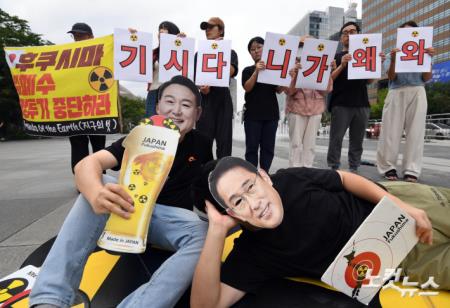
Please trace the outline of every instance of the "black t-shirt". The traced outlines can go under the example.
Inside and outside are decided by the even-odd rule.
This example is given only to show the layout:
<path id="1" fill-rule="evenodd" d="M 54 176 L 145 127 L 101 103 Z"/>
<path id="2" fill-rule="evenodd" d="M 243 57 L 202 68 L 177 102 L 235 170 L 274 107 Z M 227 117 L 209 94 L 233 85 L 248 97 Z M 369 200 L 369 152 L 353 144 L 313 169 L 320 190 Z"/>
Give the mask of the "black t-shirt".
<path id="1" fill-rule="evenodd" d="M 346 67 L 338 76 L 334 81 L 330 100 L 331 108 L 334 106 L 355 107 L 370 107 L 368 97 L 367 87 L 368 79 L 362 79 L 348 80 L 348 64 Z M 349 52 L 343 50 L 335 55 L 336 64 L 338 67 L 341 63 L 342 56 Z"/>
<path id="2" fill-rule="evenodd" d="M 245 93 L 245 107 L 244 120 L 279 120 L 279 108 L 276 93 L 277 86 L 263 83 L 256 82 L 255 85 L 251 91 Z M 255 65 L 244 68 L 242 75 L 242 86 L 250 78 L 255 70 Z"/>
<path id="3" fill-rule="evenodd" d="M 249 231 L 244 229 L 240 237 L 235 240 L 234 248 L 222 266 L 221 281 L 237 289 L 247 292 L 253 292 L 266 281 L 273 278 L 292 277 L 304 276 L 314 278 L 320 278 L 358 227 L 372 210 L 374 205 L 351 194 L 344 189 L 340 176 L 336 171 L 307 168 L 291 168 L 282 170 L 271 176 L 273 187 L 277 190 L 281 197 L 284 209 L 284 217 L 282 223 L 274 229 L 263 229 L 256 231 Z"/>
<path id="4" fill-rule="evenodd" d="M 191 185 L 195 179 L 201 172 L 202 165 L 213 159 L 212 148 L 212 140 L 195 130 L 186 134 L 182 142 L 178 145 L 173 165 L 168 176 L 168 178 L 156 202 L 160 204 L 188 209 L 193 210 L 193 203 L 190 191 Z M 113 154 L 118 161 L 118 165 L 112 169 L 116 170 L 120 169 L 121 163 L 125 148 L 121 145 L 125 137 L 122 137 L 105 149 Z"/>

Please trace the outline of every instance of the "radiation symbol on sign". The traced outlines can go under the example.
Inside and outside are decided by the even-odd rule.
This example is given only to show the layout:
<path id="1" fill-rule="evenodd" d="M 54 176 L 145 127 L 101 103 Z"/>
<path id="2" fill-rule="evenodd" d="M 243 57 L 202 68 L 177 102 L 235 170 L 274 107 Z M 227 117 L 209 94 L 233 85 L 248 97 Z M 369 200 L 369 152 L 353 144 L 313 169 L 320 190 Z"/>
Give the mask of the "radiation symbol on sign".
<path id="1" fill-rule="evenodd" d="M 284 38 L 280 38 L 279 40 L 279 44 L 280 46 L 284 46 L 286 44 L 286 40 Z"/>
<path id="2" fill-rule="evenodd" d="M 364 37 L 362 41 L 364 44 L 367 44 L 369 41 L 370 40 L 366 37 Z"/>
<path id="3" fill-rule="evenodd" d="M 136 185 L 134 184 L 129 184 L 128 188 L 130 188 L 128 189 L 132 191 L 136 189 Z"/>
<path id="4" fill-rule="evenodd" d="M 25 290 L 28 284 L 28 281 L 24 279 L 20 278 L 14 278 L 12 279 L 8 279 L 0 282 L 0 304 L 10 299 L 18 294 L 19 294 Z"/>
<path id="5" fill-rule="evenodd" d="M 113 86 L 114 82 L 113 75 L 111 70 L 105 67 L 100 66 L 95 68 L 90 72 L 89 76 L 89 80 L 88 80 L 91 87 L 93 89 L 98 92 L 104 92 L 111 88 Z"/>
<path id="6" fill-rule="evenodd" d="M 412 34 L 413 37 L 417 37 L 419 34 L 419 32 L 417 31 L 413 31 Z"/>
<path id="7" fill-rule="evenodd" d="M 178 127 L 171 119 L 167 118 L 163 120 L 163 126 L 170 129 L 179 131 L 179 128 Z"/>
<path id="8" fill-rule="evenodd" d="M 380 258 L 376 253 L 368 251 L 360 253 L 356 255 L 354 249 L 350 254 L 344 256 L 348 261 L 348 263 L 345 272 L 345 281 L 349 287 L 353 288 L 352 297 L 355 298 L 359 295 L 359 291 L 363 284 L 369 283 L 369 279 L 366 279 L 366 276 L 369 269 L 371 270 L 371 276 L 375 276 L 379 273 L 381 266 L 381 262 Z"/>
<path id="9" fill-rule="evenodd" d="M 211 46 L 212 48 L 213 49 L 217 49 L 218 48 L 218 44 L 214 42 L 214 44 L 213 42 Z"/>
<path id="10" fill-rule="evenodd" d="M 323 51 L 325 47 L 323 44 L 319 44 L 317 48 L 318 51 Z"/>
<path id="11" fill-rule="evenodd" d="M 182 43 L 180 39 L 176 39 L 174 42 L 175 46 L 179 47 L 180 45 L 181 47 Z"/>
<path id="12" fill-rule="evenodd" d="M 136 33 L 132 33 L 130 36 L 130 40 L 134 42 L 138 40 L 138 37 Z"/>
<path id="13" fill-rule="evenodd" d="M 134 175 L 139 175 L 140 174 L 140 170 L 138 169 L 134 169 L 133 172 Z"/>
<path id="14" fill-rule="evenodd" d="M 141 195 L 138 200 L 139 200 L 140 203 L 144 203 L 147 202 L 148 198 L 147 196 L 143 195 Z"/>

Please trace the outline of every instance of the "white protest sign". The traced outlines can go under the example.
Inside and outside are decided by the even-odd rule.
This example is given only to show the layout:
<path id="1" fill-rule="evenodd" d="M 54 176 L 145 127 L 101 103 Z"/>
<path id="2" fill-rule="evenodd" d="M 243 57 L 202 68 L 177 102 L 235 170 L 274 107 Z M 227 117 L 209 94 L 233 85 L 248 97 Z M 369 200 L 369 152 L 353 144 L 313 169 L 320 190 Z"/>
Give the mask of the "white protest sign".
<path id="1" fill-rule="evenodd" d="M 116 29 L 114 31 L 114 80 L 122 80 L 146 82 L 152 82 L 153 80 L 152 38 L 152 34 L 138 31 L 131 34 L 127 29 Z"/>
<path id="2" fill-rule="evenodd" d="M 289 70 L 294 67 L 299 43 L 299 37 L 290 35 L 273 33 L 267 32 L 266 35 L 261 60 L 265 62 L 266 68 L 258 73 L 258 77 L 257 82 L 284 86 L 290 86 L 291 78 L 289 74 Z"/>
<path id="3" fill-rule="evenodd" d="M 302 67 L 298 74 L 296 85 L 296 88 L 303 88 L 321 90 L 326 90 L 328 86 L 331 70 L 331 64 L 334 59 L 338 43 L 339 42 L 327 40 L 306 38 L 301 55 L 301 65 Z"/>
<path id="4" fill-rule="evenodd" d="M 431 56 L 424 52 L 426 48 L 432 47 L 433 33 L 433 27 L 408 27 L 406 28 L 401 28 L 397 29 L 397 39 L 396 48 L 401 49 L 396 54 L 395 72 L 431 72 Z"/>
<path id="5" fill-rule="evenodd" d="M 379 54 L 382 50 L 382 34 L 357 34 L 349 36 L 349 52 L 353 59 L 348 64 L 348 79 L 376 79 L 381 78 L 381 58 Z"/>
<path id="6" fill-rule="evenodd" d="M 184 38 L 169 34 L 161 33 L 160 38 L 159 63 L 159 81 L 164 82 L 169 80 L 174 76 L 181 75 L 194 81 L 194 68 L 195 46 L 195 38 Z"/>
<path id="7" fill-rule="evenodd" d="M 0 279 L 0 307 L 28 307 L 28 298 L 32 288 L 36 280 L 39 270 L 40 269 L 32 265 L 28 265 L 7 276 Z"/>
<path id="8" fill-rule="evenodd" d="M 200 40 L 198 43 L 197 64 L 196 69 L 196 85 L 203 85 L 223 87 L 229 87 L 231 60 L 231 40 Z"/>
<path id="9" fill-rule="evenodd" d="M 385 274 L 396 268 L 418 241 L 415 230 L 415 220 L 391 201 L 388 197 L 384 197 L 359 227 L 320 279 L 340 291 L 367 305 L 377 293 L 382 286 L 390 277 L 384 277 Z"/>

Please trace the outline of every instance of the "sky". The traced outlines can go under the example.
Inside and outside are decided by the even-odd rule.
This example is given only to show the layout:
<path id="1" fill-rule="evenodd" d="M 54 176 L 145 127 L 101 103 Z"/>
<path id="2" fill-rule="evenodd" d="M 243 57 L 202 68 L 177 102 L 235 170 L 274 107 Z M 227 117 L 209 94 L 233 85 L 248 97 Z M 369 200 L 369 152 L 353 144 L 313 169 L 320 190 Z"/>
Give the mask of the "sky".
<path id="1" fill-rule="evenodd" d="M 72 42 L 71 36 L 67 33 L 75 22 L 85 22 L 91 26 L 96 37 L 112 34 L 114 28 L 133 28 L 156 35 L 160 22 L 167 20 L 174 22 L 189 37 L 200 39 L 205 39 L 204 31 L 200 30 L 199 25 L 201 21 L 205 21 L 214 15 L 219 17 L 225 22 L 225 39 L 232 40 L 232 48 L 238 53 L 239 61 L 238 88 L 238 110 L 242 109 L 244 92 L 241 86 L 240 75 L 244 67 L 254 64 L 247 50 L 248 41 L 255 36 L 260 36 L 264 37 L 266 32 L 286 33 L 307 13 L 314 10 L 324 10 L 329 6 L 341 7 L 347 10 L 350 0 L 317 0 L 311 1 L 293 0 L 242 0 L 238 1 L 194 0 L 169 0 L 165 1 L 137 0 L 119 1 L 115 0 L 0 0 L 0 7 L 9 14 L 27 20 L 33 32 L 41 34 L 43 38 L 58 44 Z M 146 97 L 146 83 L 120 82 L 136 95 Z M 358 16 L 361 17 L 361 0 L 357 0 L 358 6 Z"/>

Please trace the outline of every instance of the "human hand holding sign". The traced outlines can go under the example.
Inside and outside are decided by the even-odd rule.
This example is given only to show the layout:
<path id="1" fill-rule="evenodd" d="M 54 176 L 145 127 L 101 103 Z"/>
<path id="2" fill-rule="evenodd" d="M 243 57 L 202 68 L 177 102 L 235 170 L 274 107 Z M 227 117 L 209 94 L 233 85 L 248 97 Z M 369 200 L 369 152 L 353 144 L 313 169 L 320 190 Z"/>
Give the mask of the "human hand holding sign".
<path id="1" fill-rule="evenodd" d="M 419 238 L 419 241 L 424 244 L 428 244 L 431 245 L 433 240 L 432 225 L 425 211 L 414 207 L 406 203 L 395 197 L 393 199 L 399 207 L 406 211 L 409 215 L 415 219 L 416 223 L 416 234 Z"/>
<path id="2" fill-rule="evenodd" d="M 352 56 L 348 53 L 344 55 L 341 60 L 341 65 L 344 67 L 346 67 L 348 63 L 348 62 L 352 60 Z"/>
<path id="3" fill-rule="evenodd" d="M 264 70 L 266 67 L 265 62 L 261 60 L 256 63 L 255 71 L 258 72 Z"/>
<path id="4" fill-rule="evenodd" d="M 131 215 L 134 211 L 133 203 L 133 199 L 131 197 L 121 185 L 113 183 L 106 183 L 98 192 L 91 204 L 93 211 L 97 214 L 107 214 L 112 213 L 116 214 L 125 219 L 129 219 Z"/>

